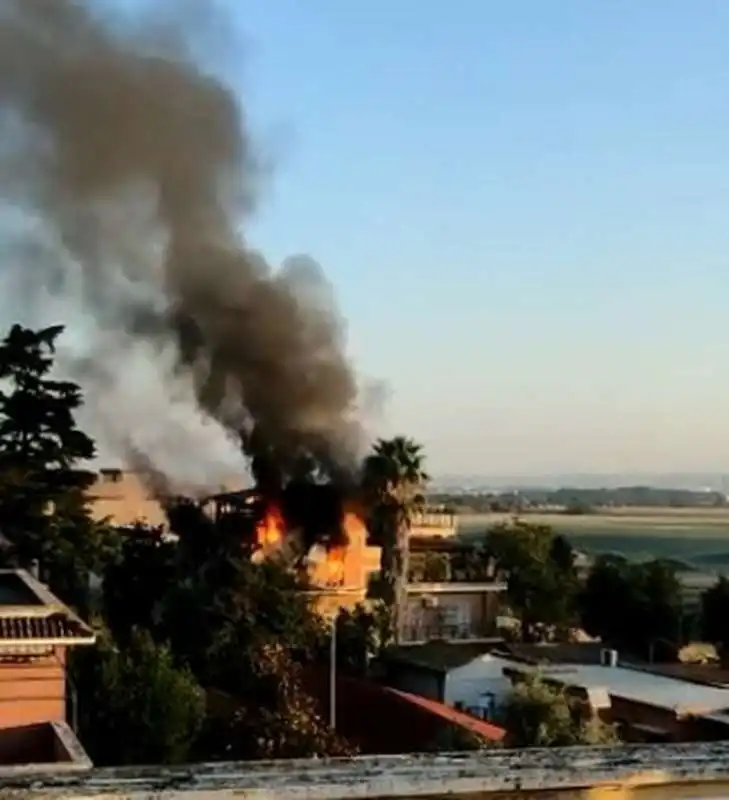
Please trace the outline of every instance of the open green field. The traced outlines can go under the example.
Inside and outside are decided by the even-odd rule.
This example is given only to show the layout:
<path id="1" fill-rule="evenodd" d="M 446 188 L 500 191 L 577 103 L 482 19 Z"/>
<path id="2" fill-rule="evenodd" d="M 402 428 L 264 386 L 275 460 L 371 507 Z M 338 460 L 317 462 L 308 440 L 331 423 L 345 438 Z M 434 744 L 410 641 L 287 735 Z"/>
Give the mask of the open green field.
<path id="1" fill-rule="evenodd" d="M 550 525 L 557 532 L 566 536 L 576 548 L 592 554 L 608 552 L 620 553 L 630 558 L 675 558 L 698 570 L 713 572 L 729 571 L 729 509 L 617 509 L 595 514 L 573 516 L 556 513 L 523 514 L 523 520 Z M 480 536 L 494 524 L 511 519 L 509 514 L 465 514 L 458 517 L 459 533 L 466 536 Z"/>

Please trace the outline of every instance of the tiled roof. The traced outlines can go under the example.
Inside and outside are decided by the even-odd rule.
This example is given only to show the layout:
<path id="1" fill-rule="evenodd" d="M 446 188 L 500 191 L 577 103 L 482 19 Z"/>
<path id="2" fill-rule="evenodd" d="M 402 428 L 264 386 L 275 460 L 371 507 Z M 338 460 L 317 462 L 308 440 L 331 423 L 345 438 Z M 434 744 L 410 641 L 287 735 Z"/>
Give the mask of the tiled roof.
<path id="1" fill-rule="evenodd" d="M 61 613 L 57 613 L 46 616 L 24 616 L 0 617 L 0 644 L 7 641 L 31 641 L 88 639 L 92 634 L 83 624 Z"/>
<path id="2" fill-rule="evenodd" d="M 506 733 L 505 729 L 485 721 L 464 712 L 458 711 L 444 704 L 425 697 L 393 689 L 388 687 L 386 690 L 410 703 L 415 705 L 451 724 L 467 729 L 478 736 L 488 741 L 497 742 L 502 740 Z"/>
<path id="3" fill-rule="evenodd" d="M 358 748 L 361 754 L 387 754 L 425 752 L 431 749 L 443 733 L 460 729 L 469 731 L 486 742 L 498 742 L 506 735 L 503 729 L 450 708 L 441 703 L 390 688 L 368 680 L 338 675 L 336 682 L 336 703 L 337 729 L 345 739 Z M 303 670 L 304 687 L 317 700 L 320 713 L 328 719 L 330 696 L 330 677 L 327 669 L 307 668 Z"/>

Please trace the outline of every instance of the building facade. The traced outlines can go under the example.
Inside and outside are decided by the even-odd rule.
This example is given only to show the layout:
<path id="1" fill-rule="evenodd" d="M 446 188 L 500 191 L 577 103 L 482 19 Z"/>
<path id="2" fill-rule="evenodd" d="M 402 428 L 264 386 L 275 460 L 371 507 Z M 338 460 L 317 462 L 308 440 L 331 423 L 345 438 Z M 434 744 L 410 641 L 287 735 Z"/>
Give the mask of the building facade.
<path id="1" fill-rule="evenodd" d="M 506 585 L 499 581 L 479 582 L 462 582 L 448 581 L 440 583 L 410 583 L 407 587 L 407 601 L 401 624 L 400 639 L 402 643 L 422 643 L 435 640 L 468 641 L 472 642 L 487 641 L 497 637 L 497 620 L 502 606 Z"/>

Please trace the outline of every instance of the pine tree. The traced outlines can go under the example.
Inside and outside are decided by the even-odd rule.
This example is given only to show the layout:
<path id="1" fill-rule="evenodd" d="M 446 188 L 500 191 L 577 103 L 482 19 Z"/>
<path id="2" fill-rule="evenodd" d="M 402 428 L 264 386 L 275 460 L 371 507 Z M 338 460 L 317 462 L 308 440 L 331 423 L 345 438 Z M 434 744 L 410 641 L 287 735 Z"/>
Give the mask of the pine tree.
<path id="1" fill-rule="evenodd" d="M 88 581 L 90 571 L 100 571 L 114 541 L 107 528 L 93 522 L 86 507 L 85 491 L 93 480 L 93 475 L 79 465 L 95 456 L 95 443 L 76 425 L 75 414 L 82 404 L 82 393 L 77 384 L 52 378 L 57 339 L 63 331 L 63 325 L 33 330 L 15 324 L 0 345 L 0 532 L 7 543 L 3 554 L 4 564 L 29 568 L 36 561 L 44 578 L 62 599 L 80 608 L 88 604 Z"/>

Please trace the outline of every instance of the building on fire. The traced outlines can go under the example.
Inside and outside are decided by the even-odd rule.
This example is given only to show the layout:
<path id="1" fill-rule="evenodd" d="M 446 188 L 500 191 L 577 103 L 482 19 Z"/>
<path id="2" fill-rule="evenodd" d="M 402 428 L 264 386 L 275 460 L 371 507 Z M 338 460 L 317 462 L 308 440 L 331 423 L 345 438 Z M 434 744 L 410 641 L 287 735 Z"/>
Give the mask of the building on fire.
<path id="1" fill-rule="evenodd" d="M 407 601 L 402 621 L 401 640 L 409 642 L 424 642 L 436 639 L 451 639 L 459 641 L 483 641 L 493 638 L 505 588 L 503 581 L 494 572 L 493 579 L 477 582 L 461 580 L 458 574 L 449 575 L 443 580 L 433 580 L 427 576 L 411 576 L 407 589 Z M 315 542 L 308 552 L 307 567 L 312 596 L 320 613 L 330 614 L 341 608 L 351 608 L 365 601 L 380 569 L 380 548 L 371 544 L 363 520 L 351 509 L 343 508 L 340 513 L 341 539 L 328 546 Z M 92 515 L 98 519 L 108 519 L 118 526 L 129 526 L 137 522 L 164 529 L 167 523 L 164 511 L 136 474 L 119 470 L 106 469 L 100 471 L 89 493 Z M 232 490 L 227 486 L 203 501 L 206 512 L 212 516 L 234 512 L 258 518 L 257 524 L 250 526 L 262 557 L 294 548 L 302 543 L 290 531 L 281 509 L 271 505 L 260 508 L 258 495 L 252 490 Z M 455 516 L 447 510 L 437 510 L 416 517 L 411 541 L 415 560 L 422 549 L 452 551 L 460 546 L 454 540 Z M 324 505 L 331 500 L 322 496 Z"/>

